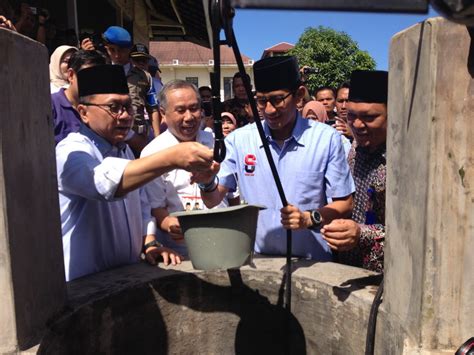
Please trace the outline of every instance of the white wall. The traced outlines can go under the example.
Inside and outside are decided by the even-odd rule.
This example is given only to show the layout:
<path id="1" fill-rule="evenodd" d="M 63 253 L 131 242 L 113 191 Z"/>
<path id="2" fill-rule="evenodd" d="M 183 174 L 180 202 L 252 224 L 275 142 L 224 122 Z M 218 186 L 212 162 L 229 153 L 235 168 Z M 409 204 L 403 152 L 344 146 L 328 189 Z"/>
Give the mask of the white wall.
<path id="1" fill-rule="evenodd" d="M 165 84 L 170 81 L 176 79 L 180 79 L 184 80 L 188 77 L 198 77 L 198 86 L 211 86 L 210 81 L 210 73 L 213 68 L 212 66 L 185 66 L 179 65 L 175 66 L 167 65 L 160 65 L 162 82 Z M 232 78 L 234 74 L 238 71 L 237 65 L 233 66 L 226 66 L 221 68 L 221 99 L 224 100 L 224 82 L 223 78 L 228 77 Z M 245 68 L 247 72 L 251 77 L 252 82 L 253 84 L 253 72 L 251 66 Z"/>

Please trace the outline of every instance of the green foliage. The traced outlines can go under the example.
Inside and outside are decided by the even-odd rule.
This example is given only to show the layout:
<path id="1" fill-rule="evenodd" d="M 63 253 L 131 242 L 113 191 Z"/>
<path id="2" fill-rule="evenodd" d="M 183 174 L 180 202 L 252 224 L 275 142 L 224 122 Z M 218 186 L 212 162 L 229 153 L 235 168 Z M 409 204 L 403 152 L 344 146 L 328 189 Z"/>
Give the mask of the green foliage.
<path id="1" fill-rule="evenodd" d="M 349 80 L 351 72 L 358 69 L 370 70 L 374 70 L 376 66 L 374 59 L 365 51 L 360 50 L 357 43 L 346 33 L 337 31 L 320 25 L 318 28 L 307 28 L 301 36 L 294 48 L 287 53 L 296 56 L 301 67 L 305 65 L 319 70 L 318 74 L 309 74 L 307 84 L 311 94 L 319 87 L 324 86 L 330 86 L 335 88 L 345 81 Z"/>

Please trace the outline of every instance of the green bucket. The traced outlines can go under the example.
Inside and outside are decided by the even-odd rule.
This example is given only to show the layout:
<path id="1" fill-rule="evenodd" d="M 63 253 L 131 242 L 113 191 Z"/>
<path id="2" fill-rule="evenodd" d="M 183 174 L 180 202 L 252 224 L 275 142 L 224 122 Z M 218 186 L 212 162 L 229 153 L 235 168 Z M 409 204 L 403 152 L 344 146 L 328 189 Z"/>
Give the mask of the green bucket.
<path id="1" fill-rule="evenodd" d="M 254 205 L 239 205 L 225 208 L 176 212 L 171 214 L 179 219 L 180 225 L 184 235 L 190 259 L 195 269 L 204 270 L 226 269 L 242 266 L 250 262 L 254 247 L 259 210 L 266 207 Z"/>

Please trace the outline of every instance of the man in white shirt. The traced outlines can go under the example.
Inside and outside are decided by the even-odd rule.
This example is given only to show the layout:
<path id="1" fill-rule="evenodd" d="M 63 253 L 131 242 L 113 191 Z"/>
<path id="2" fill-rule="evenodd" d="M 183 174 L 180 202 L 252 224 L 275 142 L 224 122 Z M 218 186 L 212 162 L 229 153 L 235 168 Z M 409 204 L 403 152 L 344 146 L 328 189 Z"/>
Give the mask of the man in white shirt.
<path id="1" fill-rule="evenodd" d="M 145 157 L 183 142 L 198 142 L 212 149 L 214 142 L 212 133 L 201 130 L 201 102 L 199 92 L 193 84 L 182 80 L 174 80 L 164 85 L 159 96 L 161 114 L 169 129 L 157 137 L 142 150 L 141 157 Z M 158 227 L 157 237 L 161 243 L 176 250 L 186 256 L 187 252 L 178 218 L 169 216 L 172 212 L 183 211 L 188 203 L 192 206 L 203 206 L 198 185 L 190 183 L 190 173 L 181 169 L 177 169 L 168 172 L 149 183 L 145 188 L 152 210 L 152 215 L 156 218 Z"/>
<path id="2" fill-rule="evenodd" d="M 125 74 L 120 66 L 101 65 L 83 69 L 78 72 L 79 102 L 77 109 L 81 117 L 82 123 L 79 132 L 71 133 L 56 146 L 58 188 L 60 204 L 66 281 L 125 264 L 138 262 L 141 250 L 145 253 L 147 261 L 154 264 L 160 256 L 167 265 L 170 261 L 173 265 L 181 262 L 180 255 L 156 242 L 154 218 L 150 215 L 150 207 L 144 193 L 140 194 L 139 188 L 160 175 L 178 168 L 193 171 L 208 170 L 213 164 L 212 151 L 206 147 L 194 142 L 179 144 L 142 159 L 133 160 L 133 154 L 128 146 L 124 143 L 133 123 L 132 115 L 133 111 Z"/>

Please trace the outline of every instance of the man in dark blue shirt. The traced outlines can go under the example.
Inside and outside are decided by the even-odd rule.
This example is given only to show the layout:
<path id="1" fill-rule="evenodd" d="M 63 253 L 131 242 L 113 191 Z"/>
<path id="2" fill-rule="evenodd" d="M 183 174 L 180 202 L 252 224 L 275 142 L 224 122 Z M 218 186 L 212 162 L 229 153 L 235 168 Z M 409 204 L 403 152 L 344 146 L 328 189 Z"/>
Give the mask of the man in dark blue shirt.
<path id="1" fill-rule="evenodd" d="M 93 66 L 105 64 L 105 58 L 97 51 L 91 51 L 79 50 L 70 57 L 68 65 L 68 79 L 70 86 L 66 89 L 60 89 L 60 91 L 51 95 L 52 105 L 52 114 L 54 125 L 55 142 L 56 144 L 66 137 L 69 133 L 78 131 L 80 126 L 81 121 L 79 113 L 76 111 L 76 107 L 79 102 L 77 83 L 77 73 L 82 69 Z"/>

